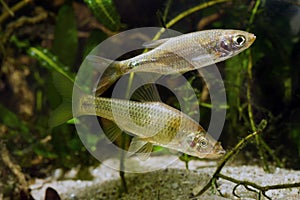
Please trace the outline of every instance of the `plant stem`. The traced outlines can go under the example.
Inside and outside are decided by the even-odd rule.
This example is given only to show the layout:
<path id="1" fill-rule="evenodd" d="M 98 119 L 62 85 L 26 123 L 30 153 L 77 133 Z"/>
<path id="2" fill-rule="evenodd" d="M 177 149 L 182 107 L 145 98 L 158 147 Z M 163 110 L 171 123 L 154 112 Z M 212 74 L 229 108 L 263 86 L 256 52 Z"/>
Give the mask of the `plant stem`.
<path id="1" fill-rule="evenodd" d="M 166 24 L 166 28 L 169 28 L 187 16 L 193 13 L 206 8 L 214 5 L 220 3 L 222 3 L 232 1 L 230 0 L 213 0 L 215 1 L 211 1 L 200 4 L 185 11 L 181 13 L 175 17 L 170 21 Z M 167 29 L 163 28 L 154 36 L 153 40 L 156 40 L 160 38 L 161 34 L 165 32 L 165 30 Z"/>
<path id="2" fill-rule="evenodd" d="M 127 135 L 123 133 L 122 132 L 121 143 L 121 147 L 123 150 L 122 152 L 121 150 L 120 161 L 120 170 L 119 174 L 121 179 L 122 190 L 126 193 L 128 193 L 127 185 L 125 177 L 125 165 L 124 161 L 125 157 L 125 147 L 127 140 Z M 130 73 L 130 75 L 128 85 L 125 96 L 126 99 L 129 99 L 130 89 L 132 86 L 134 75 L 134 73 Z"/>
<path id="3" fill-rule="evenodd" d="M 121 147 L 123 150 L 122 152 L 121 150 L 120 163 L 120 167 L 119 176 L 120 174 L 122 188 L 121 189 L 122 192 L 128 193 L 127 185 L 125 177 L 125 171 L 124 173 L 125 165 L 124 160 L 125 156 L 125 152 L 124 152 L 126 141 L 127 136 L 124 134 L 122 134 L 121 139 Z"/>
<path id="4" fill-rule="evenodd" d="M 266 198 L 271 199 L 271 198 L 266 195 L 265 192 L 269 191 L 267 190 L 281 189 L 292 188 L 296 187 L 300 187 L 300 182 L 296 183 L 281 184 L 273 185 L 262 186 L 255 183 L 249 181 L 239 180 L 236 179 L 222 174 L 218 174 L 218 177 L 232 182 L 238 184 L 237 186 L 242 185 L 247 189 L 249 190 L 251 189 L 247 186 L 251 186 L 251 187 L 256 189 L 262 192 L 262 193 Z M 256 192 L 255 189 L 254 192 Z M 236 186 L 235 189 L 237 188 Z M 252 188 L 251 191 L 253 190 Z"/>
<path id="5" fill-rule="evenodd" d="M 4 1 L 5 0 L 0 0 L 1 3 L 5 11 L 9 13 L 7 14 L 10 14 L 13 18 L 14 14 L 14 13 L 8 6 Z"/>
<path id="6" fill-rule="evenodd" d="M 7 10 L 7 8 L 0 17 L 0 24 L 1 24 L 10 16 L 14 16 L 10 14 L 13 13 L 14 15 L 14 13 L 22 8 L 31 2 L 33 1 L 31 0 L 24 0 L 16 4 L 10 9 Z"/>
<path id="7" fill-rule="evenodd" d="M 260 0 L 256 0 L 255 4 L 252 10 L 252 11 L 249 21 L 250 26 L 252 24 L 253 24 L 255 16 L 257 13 L 258 7 L 260 6 L 261 2 Z"/>

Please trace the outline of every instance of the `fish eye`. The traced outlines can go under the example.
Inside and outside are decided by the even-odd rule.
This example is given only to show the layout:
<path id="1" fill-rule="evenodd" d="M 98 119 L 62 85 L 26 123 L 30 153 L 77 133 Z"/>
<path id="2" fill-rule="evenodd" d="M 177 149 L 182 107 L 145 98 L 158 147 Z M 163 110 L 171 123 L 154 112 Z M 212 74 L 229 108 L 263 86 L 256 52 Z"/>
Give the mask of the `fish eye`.
<path id="1" fill-rule="evenodd" d="M 245 41 L 246 43 L 246 38 L 242 35 L 238 35 L 234 37 L 233 40 L 235 45 L 239 47 L 243 45 L 244 45 Z"/>
<path id="2" fill-rule="evenodd" d="M 199 143 L 201 147 L 202 148 L 206 148 L 208 146 L 208 142 L 206 138 L 201 138 L 199 142 Z"/>

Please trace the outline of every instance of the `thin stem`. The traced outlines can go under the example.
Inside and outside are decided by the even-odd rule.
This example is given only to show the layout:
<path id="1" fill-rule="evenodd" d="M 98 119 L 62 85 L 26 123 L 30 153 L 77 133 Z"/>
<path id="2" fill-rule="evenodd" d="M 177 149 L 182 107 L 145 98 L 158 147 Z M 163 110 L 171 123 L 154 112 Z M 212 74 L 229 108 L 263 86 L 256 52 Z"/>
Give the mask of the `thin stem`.
<path id="1" fill-rule="evenodd" d="M 127 185 L 125 177 L 125 158 L 125 152 L 126 151 L 121 151 L 120 160 L 120 169 L 119 176 L 120 174 L 122 188 L 125 193 L 128 193 Z M 125 96 L 126 99 L 128 99 L 130 94 L 130 89 L 132 86 L 134 75 L 134 73 L 130 73 L 130 75 L 128 85 Z M 121 148 L 124 150 L 127 140 L 127 135 L 123 133 L 121 139 Z"/>
<path id="2" fill-rule="evenodd" d="M 250 186 L 262 192 L 263 195 L 268 198 L 265 193 L 266 192 L 269 190 L 279 189 L 283 189 L 296 187 L 300 187 L 300 182 L 296 183 L 280 184 L 272 185 L 262 186 L 252 182 L 248 181 L 238 180 L 234 178 L 224 175 L 220 173 L 219 175 L 218 173 L 218 177 L 221 178 L 222 178 L 231 182 L 238 184 L 235 189 L 240 185 L 244 186 L 245 188 L 254 192 L 252 188 L 251 190 L 249 187 Z"/>
<path id="3" fill-rule="evenodd" d="M 247 94 L 247 99 L 248 115 L 250 122 L 252 131 L 256 131 L 256 125 L 255 125 L 253 112 L 252 105 L 252 99 L 251 95 L 253 78 L 252 73 L 252 67 L 253 65 L 252 60 L 251 49 L 249 49 L 248 52 L 249 53 L 247 71 L 248 75 Z M 259 155 L 263 163 L 264 168 L 266 171 L 270 171 L 266 158 L 265 154 L 263 150 L 262 142 L 262 138 L 258 135 L 254 137 L 257 145 Z"/>
<path id="4" fill-rule="evenodd" d="M 124 168 L 125 170 L 125 162 L 124 164 L 125 152 L 123 151 L 121 151 L 120 160 L 120 169 L 119 174 L 121 179 L 122 191 L 123 192 L 128 193 L 127 183 L 126 182 Z M 121 139 L 121 148 L 124 149 L 125 149 L 125 147 L 127 136 L 124 134 L 122 134 Z"/>
<path id="5" fill-rule="evenodd" d="M 24 0 L 16 4 L 10 9 L 9 8 L 10 12 L 6 10 L 0 17 L 0 24 L 2 24 L 10 15 L 11 17 L 11 12 L 14 13 L 16 12 L 31 2 L 33 1 L 31 0 Z"/>
<path id="6" fill-rule="evenodd" d="M 250 122 L 252 130 L 252 131 L 256 131 L 256 129 L 255 125 L 251 100 L 252 83 L 253 79 L 252 74 L 252 67 L 253 65 L 252 60 L 251 49 L 248 49 L 249 55 L 247 70 L 248 75 L 247 94 L 248 115 Z M 263 163 L 264 168 L 266 171 L 270 171 L 269 166 L 268 166 L 264 150 L 265 150 L 269 153 L 279 166 L 281 166 L 281 162 L 279 160 L 273 153 L 269 146 L 264 142 L 260 135 L 257 135 L 255 138 L 258 150 L 259 155 Z M 251 15 L 249 19 L 249 24 L 252 25 L 253 23 L 259 7 L 261 3 L 261 0 L 257 0 L 252 10 Z M 250 28 L 249 26 L 247 30 L 251 29 Z"/>
<path id="7" fill-rule="evenodd" d="M 5 11 L 9 13 L 12 17 L 14 16 L 14 12 L 10 9 L 4 1 L 5 0 L 0 0 L 1 3 L 4 8 Z"/>
<path id="8" fill-rule="evenodd" d="M 252 72 L 252 60 L 251 49 L 249 49 L 248 52 L 249 53 L 247 70 L 248 76 L 247 93 L 247 97 L 248 105 L 247 103 L 248 110 L 248 114 L 252 131 L 256 131 L 256 128 L 253 115 L 251 99 L 252 81 L 253 81 Z"/>
<path id="9" fill-rule="evenodd" d="M 261 2 L 260 0 L 256 0 L 254 7 L 253 7 L 251 15 L 249 20 L 249 24 L 253 24 L 255 16 L 257 13 L 258 7 L 260 6 Z"/>
<path id="10" fill-rule="evenodd" d="M 166 7 L 163 14 L 163 21 L 165 22 L 167 18 L 167 16 L 171 6 L 173 0 L 168 0 L 166 4 Z"/>
<path id="11" fill-rule="evenodd" d="M 197 6 L 191 8 L 181 13 L 175 17 L 170 21 L 166 24 L 166 28 L 169 28 L 187 16 L 193 13 L 206 8 L 214 5 L 220 3 L 228 2 L 232 0 L 214 0 L 216 1 L 211 1 L 200 4 Z M 165 32 L 165 28 L 163 28 L 154 36 L 153 40 L 156 40 L 160 38 L 161 34 Z"/>
<path id="12" fill-rule="evenodd" d="M 167 29 L 168 28 L 172 26 L 179 21 L 185 17 L 195 12 L 200 10 L 211 6 L 216 4 L 231 1 L 229 0 L 214 0 L 216 1 L 211 1 L 203 3 L 197 6 L 191 8 L 181 13 L 174 18 L 168 23 L 166 25 Z"/>

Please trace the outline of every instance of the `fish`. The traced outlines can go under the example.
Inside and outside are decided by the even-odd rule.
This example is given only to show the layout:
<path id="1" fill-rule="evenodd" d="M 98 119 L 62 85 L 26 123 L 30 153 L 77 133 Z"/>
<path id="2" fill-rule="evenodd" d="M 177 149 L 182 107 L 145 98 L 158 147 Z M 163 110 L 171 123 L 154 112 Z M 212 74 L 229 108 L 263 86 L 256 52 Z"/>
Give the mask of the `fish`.
<path id="1" fill-rule="evenodd" d="M 107 128 L 106 134 L 111 141 L 114 141 L 123 131 L 129 133 L 134 136 L 130 144 L 128 151 L 134 154 L 138 152 L 138 157 L 142 160 L 146 160 L 150 155 L 154 145 L 165 147 L 174 150 L 193 156 L 200 158 L 213 159 L 219 158 L 225 154 L 225 151 L 221 145 L 221 143 L 216 141 L 213 137 L 208 134 L 201 125 L 184 113 L 162 102 L 143 102 L 121 99 L 101 97 L 97 97 L 90 95 L 85 95 L 80 98 L 75 110 L 74 116 L 95 115 L 114 122 L 113 124 L 119 127 Z"/>
<path id="2" fill-rule="evenodd" d="M 97 89 L 97 94 L 100 95 L 108 88 L 119 78 L 126 73 L 135 72 L 152 72 L 166 75 L 173 73 L 183 73 L 220 62 L 230 58 L 236 55 L 250 47 L 257 37 L 253 34 L 245 31 L 228 29 L 212 29 L 184 34 L 179 36 L 167 38 L 146 42 L 143 44 L 144 48 L 152 49 L 150 51 L 125 60 L 118 61 L 114 61 L 95 55 L 91 55 L 87 56 L 87 61 L 91 63 L 96 69 L 103 70 L 103 66 L 107 66 L 107 70 L 103 73 Z"/>
<path id="3" fill-rule="evenodd" d="M 200 158 L 217 159 L 223 156 L 226 152 L 223 148 L 220 142 L 216 141 L 212 136 L 208 134 L 200 124 L 186 114 L 162 102 L 161 102 L 159 94 L 155 86 L 137 90 L 132 98 L 138 99 L 140 101 L 95 96 L 85 92 L 81 88 L 59 73 L 53 73 L 53 77 L 57 91 L 61 94 L 63 102 L 55 110 L 50 113 L 49 126 L 51 129 L 65 122 L 70 119 L 90 115 L 98 116 L 107 120 L 111 124 L 110 127 L 102 127 L 109 140 L 113 142 L 117 138 L 122 134 L 129 134 L 134 136 L 129 146 L 128 152 L 136 155 L 142 160 L 146 160 L 150 155 L 154 144 L 160 146 Z"/>

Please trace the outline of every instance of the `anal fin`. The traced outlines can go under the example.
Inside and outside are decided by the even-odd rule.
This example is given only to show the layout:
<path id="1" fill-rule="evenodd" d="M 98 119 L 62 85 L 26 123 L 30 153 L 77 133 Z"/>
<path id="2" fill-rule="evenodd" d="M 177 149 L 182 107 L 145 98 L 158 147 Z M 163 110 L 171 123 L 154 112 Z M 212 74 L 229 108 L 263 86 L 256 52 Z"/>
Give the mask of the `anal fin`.
<path id="1" fill-rule="evenodd" d="M 129 156 L 136 155 L 140 160 L 144 161 L 148 159 L 152 151 L 153 146 L 152 144 L 137 137 L 134 137 L 131 142 L 128 150 L 129 152 Z"/>
<path id="2" fill-rule="evenodd" d="M 144 47 L 149 48 L 155 48 L 161 45 L 170 39 L 171 38 L 166 38 L 162 39 L 156 40 L 145 42 L 143 45 Z"/>
<path id="3" fill-rule="evenodd" d="M 109 120 L 102 118 L 101 119 L 101 125 L 102 125 L 101 127 L 105 133 L 108 139 L 112 142 L 114 142 L 120 135 L 121 137 L 122 131 L 114 122 L 113 122 Z"/>

